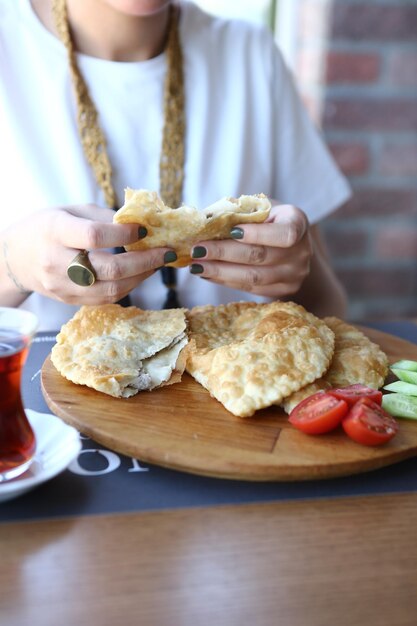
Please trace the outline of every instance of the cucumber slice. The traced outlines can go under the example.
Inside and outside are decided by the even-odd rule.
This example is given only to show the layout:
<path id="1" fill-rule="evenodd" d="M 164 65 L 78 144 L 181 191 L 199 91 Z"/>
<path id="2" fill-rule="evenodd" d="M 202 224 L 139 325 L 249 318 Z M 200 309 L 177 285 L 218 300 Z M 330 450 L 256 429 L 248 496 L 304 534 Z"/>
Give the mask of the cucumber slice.
<path id="1" fill-rule="evenodd" d="M 404 394 L 413 396 L 417 396 L 417 385 L 412 384 L 399 380 L 384 386 L 384 389 L 389 391 L 396 392 Z"/>
<path id="2" fill-rule="evenodd" d="M 402 381 L 413 384 L 417 384 L 417 372 L 412 371 L 398 368 L 391 367 L 391 371 L 392 371 L 394 375 Z"/>
<path id="3" fill-rule="evenodd" d="M 391 365 L 391 369 L 395 368 L 417 372 L 417 361 L 409 360 L 401 360 Z"/>
<path id="4" fill-rule="evenodd" d="M 382 407 L 393 416 L 406 418 L 417 419 L 417 397 L 398 393 L 393 393 L 391 394 L 385 394 L 382 399 Z"/>

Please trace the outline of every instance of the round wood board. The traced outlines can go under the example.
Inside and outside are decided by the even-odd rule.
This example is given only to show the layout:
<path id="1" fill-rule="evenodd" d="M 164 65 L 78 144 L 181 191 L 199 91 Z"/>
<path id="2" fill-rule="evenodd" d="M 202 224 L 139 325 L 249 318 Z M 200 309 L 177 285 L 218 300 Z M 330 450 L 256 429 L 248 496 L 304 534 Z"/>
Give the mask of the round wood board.
<path id="1" fill-rule="evenodd" d="M 306 435 L 291 427 L 284 411 L 277 406 L 259 411 L 251 418 L 238 418 L 230 413 L 199 384 L 186 374 L 180 383 L 149 392 L 142 392 L 129 399 L 117 399 L 84 386 L 71 383 L 60 375 L 48 357 L 42 368 L 42 392 L 51 411 L 86 435 L 110 449 L 146 462 L 186 472 L 222 478 L 259 481 L 285 481 L 328 478 L 353 474 L 386 466 L 417 454 L 417 420 L 400 420 L 400 430 L 397 436 L 386 445 L 376 448 L 362 446 L 351 441 L 342 430 L 316 437 Z M 376 330 L 361 328 L 366 335 L 386 352 L 391 363 L 401 359 L 417 359 L 417 345 Z"/>

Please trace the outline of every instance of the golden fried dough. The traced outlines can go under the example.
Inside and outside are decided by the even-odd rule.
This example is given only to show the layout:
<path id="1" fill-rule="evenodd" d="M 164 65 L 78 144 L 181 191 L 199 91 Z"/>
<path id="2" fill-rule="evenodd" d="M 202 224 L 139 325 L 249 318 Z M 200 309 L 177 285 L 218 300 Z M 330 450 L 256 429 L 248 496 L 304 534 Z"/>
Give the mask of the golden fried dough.
<path id="1" fill-rule="evenodd" d="M 345 322 L 334 317 L 325 317 L 324 322 L 334 331 L 336 339 L 335 351 L 330 368 L 326 375 L 326 380 L 333 386 L 341 386 L 360 383 L 376 389 L 382 386 L 388 373 L 388 356 L 361 331 L 357 328 Z"/>
<path id="2" fill-rule="evenodd" d="M 281 402 L 284 398 L 320 377 L 328 368 L 333 354 L 334 344 L 334 334 L 326 324 L 297 304 L 278 302 L 267 304 L 257 304 L 253 302 L 241 302 L 217 306 L 202 306 L 193 308 L 188 314 L 190 336 L 193 342 L 187 357 L 186 370 L 234 415 L 245 417 L 253 415 L 256 410 Z"/>
<path id="3" fill-rule="evenodd" d="M 231 198 L 225 198 L 201 211 L 193 207 L 183 205 L 178 208 L 171 208 L 165 205 L 155 191 L 125 189 L 125 204 L 114 214 L 114 223 L 136 223 L 146 228 L 148 233 L 146 237 L 132 244 L 125 246 L 126 250 L 145 250 L 157 247 L 171 247 L 177 252 L 177 260 L 170 266 L 183 267 L 193 262 L 190 256 L 192 247 L 200 241 L 229 238 L 231 228 L 238 224 L 253 222 L 263 222 L 268 217 L 271 205 L 267 197 L 263 194 L 255 195 L 244 195 L 237 199 Z"/>
<path id="4" fill-rule="evenodd" d="M 329 369 L 322 378 L 300 390 L 284 400 L 282 406 L 288 414 L 302 400 L 316 392 L 331 387 L 339 387 L 359 383 L 377 389 L 383 385 L 388 372 L 388 357 L 383 351 L 357 328 L 335 317 L 327 317 L 323 320 L 335 335 L 335 351 Z"/>
<path id="5" fill-rule="evenodd" d="M 184 370 L 188 340 L 186 329 L 187 325 L 184 309 L 157 311 L 144 311 L 132 306 L 124 308 L 116 304 L 97 306 L 83 306 L 61 329 L 51 353 L 52 362 L 61 375 L 77 384 L 83 384 L 115 397 L 131 397 L 141 390 L 150 389 L 179 381 Z"/>

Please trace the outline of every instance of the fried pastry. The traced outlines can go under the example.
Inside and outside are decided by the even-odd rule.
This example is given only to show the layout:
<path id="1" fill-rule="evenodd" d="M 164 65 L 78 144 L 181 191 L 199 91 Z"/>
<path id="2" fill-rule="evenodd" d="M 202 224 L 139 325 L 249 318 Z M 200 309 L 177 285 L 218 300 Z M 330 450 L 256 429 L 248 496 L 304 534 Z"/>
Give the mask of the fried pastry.
<path id="1" fill-rule="evenodd" d="M 52 362 L 61 375 L 74 383 L 88 386 L 115 397 L 130 397 L 143 390 L 149 390 L 179 381 L 184 370 L 188 343 L 187 326 L 184 309 L 157 311 L 144 311 L 133 306 L 125 308 L 116 304 L 97 306 L 83 306 L 61 329 L 51 353 Z"/>
<path id="2" fill-rule="evenodd" d="M 270 202 L 265 195 L 243 195 L 238 198 L 224 198 L 201 211 L 193 207 L 184 205 L 178 208 L 171 208 L 165 205 L 156 192 L 145 190 L 125 189 L 125 203 L 114 215 L 114 223 L 135 223 L 139 224 L 147 229 L 147 236 L 130 245 L 125 246 L 126 250 L 144 250 L 157 247 L 171 247 L 176 251 L 177 260 L 169 265 L 176 267 L 182 267 L 192 263 L 190 253 L 193 246 L 200 241 L 218 239 L 225 239 L 230 237 L 230 231 L 235 225 L 253 222 L 264 222 L 268 216 L 271 206 Z"/>
<path id="3" fill-rule="evenodd" d="M 252 416 L 256 410 L 279 403 L 286 397 L 320 377 L 328 369 L 334 351 L 334 333 L 325 323 L 295 303 L 276 302 L 268 304 L 257 304 L 253 302 L 240 302 L 217 306 L 201 306 L 193 308 L 188 314 L 190 336 L 193 342 L 187 357 L 186 370 L 234 415 L 242 417 Z"/>
<path id="4" fill-rule="evenodd" d="M 329 368 L 322 378 L 296 392 L 284 400 L 282 406 L 288 414 L 300 402 L 307 397 L 318 391 L 325 390 L 331 387 L 339 387 L 359 383 L 376 389 L 381 388 L 388 373 L 388 356 L 361 331 L 357 328 L 335 317 L 327 317 L 323 320 L 335 335 L 335 348 L 333 357 Z"/>

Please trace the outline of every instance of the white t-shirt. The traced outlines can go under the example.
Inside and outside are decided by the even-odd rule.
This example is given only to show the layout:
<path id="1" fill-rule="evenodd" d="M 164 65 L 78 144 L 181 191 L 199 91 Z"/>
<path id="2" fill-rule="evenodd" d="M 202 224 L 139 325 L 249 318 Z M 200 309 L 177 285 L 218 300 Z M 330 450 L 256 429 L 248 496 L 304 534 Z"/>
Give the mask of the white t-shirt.
<path id="1" fill-rule="evenodd" d="M 186 104 L 186 157 L 183 202 L 201 209 L 223 197 L 262 192 L 279 201 L 296 205 L 304 210 L 313 224 L 348 199 L 349 187 L 334 164 L 319 134 L 306 115 L 281 56 L 268 29 L 243 22 L 219 19 L 206 14 L 193 4 L 183 2 L 180 29 L 184 57 Z M 65 48 L 39 21 L 28 0 L 0 0 L 0 116 L 1 160 L 0 169 L 1 207 L 0 228 L 37 210 L 51 206 L 90 203 L 106 206 L 82 150 L 76 124 L 76 111 Z M 79 65 L 99 114 L 114 172 L 114 182 L 121 205 L 126 187 L 159 190 L 159 163 L 162 128 L 163 81 L 166 62 L 164 54 L 144 62 L 115 62 L 79 55 Z M 261 298 L 219 286 L 190 274 L 187 268 L 178 271 L 178 292 L 183 306 Z M 42 329 L 58 329 L 77 309 L 33 293 L 22 306 L 38 314 Z M 167 293 L 158 272 L 132 292 L 133 303 L 144 308 L 160 309 Z"/>

